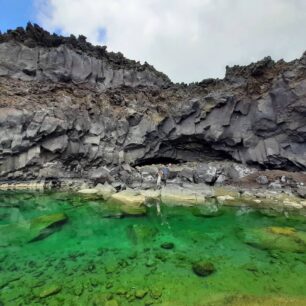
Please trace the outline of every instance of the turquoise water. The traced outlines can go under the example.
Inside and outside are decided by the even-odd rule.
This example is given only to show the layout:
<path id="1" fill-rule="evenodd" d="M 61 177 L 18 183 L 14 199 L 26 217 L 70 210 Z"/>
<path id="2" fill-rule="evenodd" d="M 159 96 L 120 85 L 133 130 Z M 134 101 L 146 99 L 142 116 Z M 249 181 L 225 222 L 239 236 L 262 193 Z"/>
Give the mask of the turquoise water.
<path id="1" fill-rule="evenodd" d="M 171 207 L 161 206 L 161 216 L 157 215 L 155 206 L 149 209 L 147 215 L 136 217 L 127 216 L 123 217 L 101 201 L 63 193 L 24 193 L 2 192 L 0 196 L 0 304 L 7 305 L 306 305 L 306 238 L 306 219 L 298 216 L 272 216 L 243 208 L 223 208 L 220 214 L 214 217 L 203 217 L 195 208 Z M 193 271 L 193 265 L 199 261 L 211 262 L 215 269 L 213 273 L 202 278 Z"/>

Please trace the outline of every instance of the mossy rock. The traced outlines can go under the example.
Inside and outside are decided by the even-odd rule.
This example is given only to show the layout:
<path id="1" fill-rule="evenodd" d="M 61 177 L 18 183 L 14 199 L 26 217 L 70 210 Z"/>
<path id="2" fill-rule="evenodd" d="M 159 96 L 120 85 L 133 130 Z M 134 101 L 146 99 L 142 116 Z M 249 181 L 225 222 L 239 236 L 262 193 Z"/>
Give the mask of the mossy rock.
<path id="1" fill-rule="evenodd" d="M 121 211 L 124 216 L 142 216 L 147 214 L 147 207 L 143 205 L 137 206 L 125 205 L 121 205 L 120 208 Z"/>
<path id="2" fill-rule="evenodd" d="M 135 297 L 139 299 L 142 299 L 147 295 L 148 291 L 147 289 L 137 289 L 135 293 Z"/>
<path id="3" fill-rule="evenodd" d="M 151 243 L 153 239 L 157 233 L 158 232 L 156 228 L 147 225 L 141 224 L 132 224 L 134 225 L 129 225 L 127 228 L 127 235 L 130 240 L 135 244 L 142 243 Z"/>
<path id="4" fill-rule="evenodd" d="M 43 239 L 55 232 L 60 226 L 67 222 L 68 218 L 67 217 L 64 213 L 55 213 L 57 214 L 53 214 L 40 216 L 31 220 L 30 225 L 30 233 L 31 239 L 30 237 L 29 242 L 31 242 Z"/>
<path id="5" fill-rule="evenodd" d="M 5 225 L 0 226 L 0 239 L 3 244 L 10 245 L 22 245 L 28 242 L 38 241 L 47 237 L 52 234 L 56 231 L 59 230 L 62 225 L 67 222 L 68 219 L 66 215 L 62 213 L 55 213 L 57 214 L 44 215 L 37 217 L 25 222 Z"/>
<path id="6" fill-rule="evenodd" d="M 150 296 L 154 299 L 159 299 L 162 295 L 162 290 L 161 290 L 158 288 L 154 288 L 150 290 Z"/>
<path id="7" fill-rule="evenodd" d="M 199 276 L 204 277 L 208 276 L 215 272 L 215 267 L 213 263 L 203 260 L 201 261 L 196 262 L 192 265 L 192 269 L 195 274 Z"/>
<path id="8" fill-rule="evenodd" d="M 37 295 L 41 298 L 45 298 L 58 293 L 61 291 L 61 287 L 59 285 L 55 284 L 50 284 L 52 285 L 48 285 L 41 289 Z"/>
<path id="9" fill-rule="evenodd" d="M 287 227 L 267 227 L 265 228 L 258 228 L 246 230 L 242 232 L 238 232 L 238 235 L 245 243 L 257 248 L 264 250 L 277 250 L 285 252 L 289 252 L 302 253 L 306 252 L 306 232 L 298 231 L 293 228 Z"/>
<path id="10" fill-rule="evenodd" d="M 119 302 L 118 304 L 117 300 L 113 299 L 112 300 L 106 301 L 104 305 L 107 306 L 119 306 Z"/>
<path id="11" fill-rule="evenodd" d="M 104 218 L 118 219 L 124 217 L 124 215 L 120 208 L 120 205 L 118 205 L 106 202 L 106 203 L 101 204 L 96 206 L 95 209 L 99 215 L 100 215 Z"/>
<path id="12" fill-rule="evenodd" d="M 67 221 L 67 216 L 63 213 L 54 213 L 56 214 L 44 215 L 40 216 L 35 218 L 31 220 L 30 224 L 30 228 L 33 229 L 42 229 L 55 224 L 63 223 Z"/>
<path id="13" fill-rule="evenodd" d="M 288 236 L 294 236 L 296 233 L 297 232 L 295 228 L 289 227 L 271 227 L 267 228 L 267 230 L 274 234 Z"/>
<path id="14" fill-rule="evenodd" d="M 282 305 L 291 306 L 302 305 L 306 305 L 306 301 L 305 297 L 301 297 L 271 296 L 264 297 L 239 295 L 235 296 L 228 295 L 219 299 L 215 299 L 208 305 L 221 306 L 227 305 L 230 306 L 259 306 L 257 305 L 266 306 L 277 306 Z"/>

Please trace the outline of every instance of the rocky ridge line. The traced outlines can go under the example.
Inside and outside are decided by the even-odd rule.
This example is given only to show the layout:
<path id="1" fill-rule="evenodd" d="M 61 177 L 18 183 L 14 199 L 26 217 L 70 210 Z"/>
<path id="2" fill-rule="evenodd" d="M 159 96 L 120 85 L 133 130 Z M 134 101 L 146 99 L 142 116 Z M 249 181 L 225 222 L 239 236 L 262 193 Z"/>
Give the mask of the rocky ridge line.
<path id="1" fill-rule="evenodd" d="M 49 80 L 57 82 L 63 82 L 88 83 L 100 86 L 101 89 L 122 85 L 134 86 L 141 85 L 157 86 L 168 85 L 172 82 L 164 73 L 158 71 L 146 62 L 144 64 L 125 58 L 122 53 L 107 52 L 106 46 L 94 46 L 90 43 L 86 41 L 86 36 L 80 35 L 77 39 L 73 34 L 69 37 L 65 37 L 55 34 L 51 34 L 35 24 L 28 23 L 27 27 L 24 29 L 20 27 L 14 30 L 10 30 L 0 35 L 0 75 L 5 76 L 10 76 L 25 80 Z"/>

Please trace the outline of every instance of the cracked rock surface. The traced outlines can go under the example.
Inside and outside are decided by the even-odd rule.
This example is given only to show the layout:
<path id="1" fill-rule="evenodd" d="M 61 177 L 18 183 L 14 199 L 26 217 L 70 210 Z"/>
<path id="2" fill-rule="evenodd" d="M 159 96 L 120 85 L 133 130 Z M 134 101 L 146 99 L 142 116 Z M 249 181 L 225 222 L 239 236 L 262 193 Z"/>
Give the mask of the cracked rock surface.
<path id="1" fill-rule="evenodd" d="M 259 62 L 244 66 L 227 67 L 225 79 L 210 79 L 191 84 L 174 84 L 162 73 L 155 70 L 152 66 L 125 59 L 122 54 L 107 52 L 104 47 L 93 47 L 82 36 L 66 38 L 52 35 L 37 26 L 29 25 L 26 29 L 19 29 L 0 35 L 0 176 L 2 180 L 13 179 L 21 180 L 56 177 L 74 178 L 87 177 L 105 178 L 110 181 L 117 176 L 121 180 L 128 179 L 130 167 L 169 162 L 204 162 L 195 177 L 193 173 L 184 173 L 184 177 L 190 176 L 202 182 L 201 171 L 207 161 L 233 161 L 269 169 L 306 170 L 306 52 L 301 58 L 288 63 L 283 61 L 275 62 L 268 57 Z M 213 182 L 219 177 L 213 170 L 206 172 L 206 180 Z M 145 177 L 132 176 L 135 184 Z"/>

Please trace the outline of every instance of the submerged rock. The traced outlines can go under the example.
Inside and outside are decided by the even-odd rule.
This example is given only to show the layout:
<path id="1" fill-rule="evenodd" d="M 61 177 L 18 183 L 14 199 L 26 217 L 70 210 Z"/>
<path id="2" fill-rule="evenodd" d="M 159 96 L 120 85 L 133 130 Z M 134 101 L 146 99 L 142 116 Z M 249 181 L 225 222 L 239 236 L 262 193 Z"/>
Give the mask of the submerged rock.
<path id="1" fill-rule="evenodd" d="M 147 211 L 146 205 L 145 207 L 144 205 L 138 206 L 122 205 L 120 208 L 123 214 L 123 215 L 128 216 L 139 216 L 146 215 Z"/>
<path id="2" fill-rule="evenodd" d="M 174 248 L 174 243 L 170 242 L 165 242 L 161 244 L 161 248 L 169 250 Z"/>
<path id="3" fill-rule="evenodd" d="M 258 228 L 246 230 L 238 233 L 238 234 L 245 243 L 257 248 L 265 250 L 277 250 L 287 252 L 291 252 L 302 253 L 306 252 L 306 232 L 298 231 L 296 229 L 288 227 L 267 227 L 265 228 Z"/>
<path id="4" fill-rule="evenodd" d="M 226 305 L 229 306 L 260 306 L 258 305 L 265 306 L 277 306 L 284 305 L 289 306 L 306 305 L 306 301 L 305 297 L 299 297 L 279 296 L 275 296 L 271 295 L 265 297 L 257 296 L 251 295 L 253 296 L 245 295 L 227 295 L 227 296 L 219 298 L 214 297 L 212 301 L 207 305 L 222 306 Z"/>
<path id="5" fill-rule="evenodd" d="M 215 272 L 215 268 L 213 264 L 213 263 L 206 261 L 202 260 L 204 261 L 199 261 L 193 264 L 192 267 L 193 272 L 197 275 L 203 277 L 208 276 Z"/>
<path id="6" fill-rule="evenodd" d="M 151 258 L 150 258 L 146 261 L 145 265 L 150 268 L 151 267 L 157 266 L 155 265 L 157 264 L 155 260 Z"/>
<path id="7" fill-rule="evenodd" d="M 50 296 L 56 294 L 61 291 L 61 287 L 59 285 L 55 284 L 51 285 L 49 285 L 44 287 L 39 293 L 38 296 L 41 298 L 45 298 Z"/>
<path id="8" fill-rule="evenodd" d="M 119 306 L 119 302 L 118 304 L 117 300 L 114 299 L 106 301 L 104 305 L 107 306 Z"/>
<path id="9" fill-rule="evenodd" d="M 59 213 L 55 214 L 45 215 L 32 219 L 30 223 L 30 236 L 33 237 L 29 240 L 30 242 L 40 240 L 45 238 L 53 233 L 57 230 L 59 226 L 63 225 L 68 220 L 67 216 L 63 213 Z"/>
<path id="10" fill-rule="evenodd" d="M 162 295 L 162 290 L 161 290 L 157 288 L 154 288 L 150 290 L 150 296 L 154 299 L 159 299 Z"/>
<path id="11" fill-rule="evenodd" d="M 60 229 L 63 224 L 67 222 L 68 218 L 65 214 L 61 213 L 55 213 L 57 214 L 44 215 L 34 218 L 29 221 L 25 221 L 20 223 L 14 223 L 6 225 L 0 225 L 0 236 L 1 244 L 6 245 L 21 245 L 25 243 L 39 240 L 44 239 L 55 232 Z"/>
<path id="12" fill-rule="evenodd" d="M 141 224 L 134 224 L 127 227 L 127 235 L 130 240 L 135 244 L 142 243 L 152 243 L 152 241 L 157 233 L 157 229 L 147 225 Z"/>
<path id="13" fill-rule="evenodd" d="M 148 289 L 137 289 L 135 293 L 135 297 L 139 299 L 140 299 L 144 298 L 147 294 L 148 293 Z"/>

